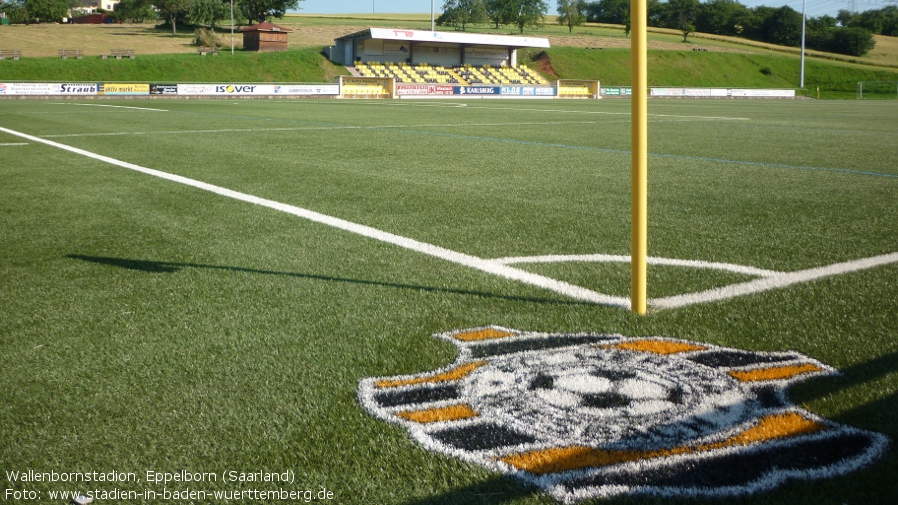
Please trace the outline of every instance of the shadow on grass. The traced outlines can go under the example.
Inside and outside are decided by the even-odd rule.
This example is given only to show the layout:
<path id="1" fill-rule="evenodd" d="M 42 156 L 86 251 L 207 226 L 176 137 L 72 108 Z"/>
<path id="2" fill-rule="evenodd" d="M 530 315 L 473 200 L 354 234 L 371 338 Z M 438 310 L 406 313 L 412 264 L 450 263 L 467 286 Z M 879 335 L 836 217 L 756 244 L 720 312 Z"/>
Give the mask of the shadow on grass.
<path id="1" fill-rule="evenodd" d="M 445 288 L 408 284 L 395 283 L 310 274 L 228 266 L 188 263 L 166 262 L 120 258 L 101 257 L 72 254 L 67 254 L 66 258 L 107 265 L 150 273 L 174 273 L 186 268 L 208 269 L 257 274 L 281 276 L 323 281 L 347 283 L 370 286 L 377 286 L 429 292 L 484 297 L 519 302 L 527 302 L 545 304 L 596 306 L 594 303 L 572 300 L 557 300 L 542 298 L 511 296 L 479 291 Z"/>
<path id="2" fill-rule="evenodd" d="M 862 363 L 857 364 L 840 371 L 840 375 L 836 376 L 813 378 L 804 383 L 798 384 L 790 388 L 790 396 L 798 403 L 803 403 L 841 392 L 879 380 L 889 375 L 898 373 L 898 352 L 893 352 Z M 854 425 L 859 425 L 898 437 L 898 391 L 894 391 L 880 399 L 860 406 L 837 415 L 835 420 Z"/>

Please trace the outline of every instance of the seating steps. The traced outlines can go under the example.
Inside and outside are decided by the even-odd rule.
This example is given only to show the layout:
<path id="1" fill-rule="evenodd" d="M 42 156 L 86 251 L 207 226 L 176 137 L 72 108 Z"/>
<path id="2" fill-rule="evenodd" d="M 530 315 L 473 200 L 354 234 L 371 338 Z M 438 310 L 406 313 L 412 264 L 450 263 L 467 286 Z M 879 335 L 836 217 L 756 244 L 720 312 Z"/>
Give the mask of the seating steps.
<path id="1" fill-rule="evenodd" d="M 516 67 L 501 67 L 462 65 L 450 68 L 424 63 L 413 65 L 402 63 L 357 62 L 355 68 L 359 75 L 364 77 L 393 78 L 400 83 L 478 85 L 486 84 L 499 85 L 545 85 L 550 84 L 536 72 L 522 64 Z"/>

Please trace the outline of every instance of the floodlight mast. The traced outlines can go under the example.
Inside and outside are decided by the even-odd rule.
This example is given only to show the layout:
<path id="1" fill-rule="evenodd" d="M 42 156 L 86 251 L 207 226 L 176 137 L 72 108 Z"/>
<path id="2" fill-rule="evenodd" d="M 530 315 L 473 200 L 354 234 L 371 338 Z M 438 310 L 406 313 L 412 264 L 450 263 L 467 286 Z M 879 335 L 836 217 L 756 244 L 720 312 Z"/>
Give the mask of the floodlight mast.
<path id="1" fill-rule="evenodd" d="M 632 247 L 631 258 L 631 310 L 640 315 L 645 315 L 647 310 L 647 27 L 647 0 L 631 0 L 631 74 L 632 78 L 631 91 L 631 164 Z"/>
<path id="2" fill-rule="evenodd" d="M 803 0 L 802 9 L 802 30 L 801 49 L 801 53 L 800 84 L 800 88 L 803 89 L 804 87 L 805 65 L 805 45 L 806 23 L 806 0 Z"/>

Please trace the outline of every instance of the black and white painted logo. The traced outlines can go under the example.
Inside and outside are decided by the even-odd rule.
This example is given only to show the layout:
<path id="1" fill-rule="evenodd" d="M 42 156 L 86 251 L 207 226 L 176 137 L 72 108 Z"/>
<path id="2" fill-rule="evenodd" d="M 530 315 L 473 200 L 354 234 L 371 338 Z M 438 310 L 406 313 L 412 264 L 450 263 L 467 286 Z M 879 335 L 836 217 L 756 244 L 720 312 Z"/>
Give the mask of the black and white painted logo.
<path id="1" fill-rule="evenodd" d="M 363 379 L 359 392 L 361 402 L 374 416 L 406 427 L 414 438 L 427 448 L 518 477 L 567 503 L 599 496 L 646 494 L 664 496 L 729 496 L 756 493 L 773 488 L 788 479 L 818 479 L 844 474 L 869 464 L 886 451 L 887 437 L 825 420 L 787 402 L 784 391 L 789 384 L 808 377 L 838 373 L 830 367 L 796 352 L 760 353 L 666 338 L 630 338 L 618 335 L 529 333 L 495 326 L 436 335 L 457 344 L 461 355 L 453 365 L 427 374 Z"/>

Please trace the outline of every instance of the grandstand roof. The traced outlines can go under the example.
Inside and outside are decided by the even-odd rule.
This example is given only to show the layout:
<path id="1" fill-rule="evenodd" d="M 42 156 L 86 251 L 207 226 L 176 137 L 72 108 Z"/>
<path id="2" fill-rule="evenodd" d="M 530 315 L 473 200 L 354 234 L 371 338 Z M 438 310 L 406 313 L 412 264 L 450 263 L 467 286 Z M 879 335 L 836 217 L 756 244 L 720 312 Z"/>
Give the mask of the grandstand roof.
<path id="1" fill-rule="evenodd" d="M 416 42 L 435 42 L 453 44 L 492 46 L 502 46 L 512 48 L 534 47 L 549 48 L 549 42 L 546 38 L 466 33 L 384 28 L 376 28 L 372 27 L 362 31 L 346 35 L 336 40 L 366 39 L 370 38 L 374 39 L 393 40 Z"/>

